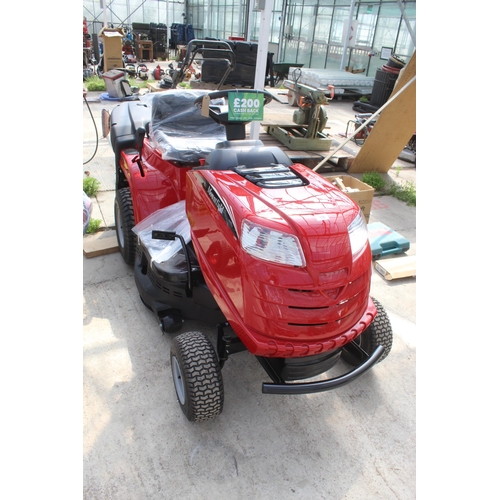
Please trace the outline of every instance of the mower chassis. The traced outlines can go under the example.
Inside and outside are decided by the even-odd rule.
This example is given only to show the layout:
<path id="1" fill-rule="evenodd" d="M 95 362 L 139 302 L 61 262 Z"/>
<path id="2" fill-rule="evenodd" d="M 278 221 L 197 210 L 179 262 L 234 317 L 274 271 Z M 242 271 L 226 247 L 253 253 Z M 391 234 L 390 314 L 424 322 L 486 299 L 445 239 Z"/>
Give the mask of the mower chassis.
<path id="1" fill-rule="evenodd" d="M 328 380 L 320 381 L 290 384 L 281 380 L 277 377 L 273 377 L 272 367 L 268 358 L 257 358 L 270 377 L 276 380 L 272 383 L 262 383 L 262 392 L 266 394 L 274 394 L 295 395 L 322 392 L 338 388 L 351 382 L 369 370 L 377 363 L 384 353 L 385 348 L 379 345 L 370 356 L 358 346 L 348 344 L 344 349 L 349 349 L 356 350 L 360 358 L 366 358 L 364 362 L 354 369 L 340 376 Z"/>
<path id="2" fill-rule="evenodd" d="M 273 382 L 262 383 L 262 393 L 267 394 L 298 395 L 329 391 L 350 383 L 354 380 L 368 371 L 380 360 L 384 353 L 385 347 L 379 344 L 370 355 L 353 341 L 342 348 L 335 351 L 301 358 L 292 358 L 285 361 L 283 358 L 270 358 L 259 356 L 255 356 Z M 288 383 L 278 370 L 286 366 L 286 361 L 292 361 L 291 374 L 295 366 L 296 378 L 309 378 L 326 372 L 336 364 L 344 350 L 349 352 L 350 356 L 360 363 L 354 369 L 337 377 L 326 380 L 296 383 Z M 242 342 L 238 337 L 225 334 L 224 329 L 229 323 L 218 324 L 217 352 L 221 369 L 230 355 L 246 349 Z"/>
<path id="3" fill-rule="evenodd" d="M 150 258 L 146 250 L 139 244 L 136 260 L 135 278 L 142 302 L 157 315 L 163 333 L 174 333 L 181 328 L 183 319 L 196 319 L 217 326 L 217 340 L 216 351 L 219 365 L 221 369 L 232 354 L 247 350 L 242 340 L 234 334 L 228 333 L 226 329 L 230 327 L 205 284 L 197 262 L 193 266 L 186 246 L 183 252 L 187 258 L 179 260 L 176 265 L 176 272 L 172 272 L 173 280 L 169 283 L 166 279 L 166 275 L 149 262 Z M 273 394 L 295 395 L 329 391 L 348 384 L 372 368 L 383 356 L 385 349 L 384 345 L 377 345 L 370 355 L 356 342 L 352 341 L 340 348 L 315 355 L 293 358 L 255 356 L 272 381 L 262 384 L 262 393 Z M 333 367 L 346 350 L 350 363 L 356 365 L 351 371 L 331 379 L 311 382 L 291 383 L 286 381 L 311 378 L 324 373 Z M 191 289 L 190 278 L 186 278 L 191 274 L 196 285 Z M 191 267 L 191 273 L 187 273 L 187 266 Z M 196 258 L 192 252 L 191 258 Z"/>

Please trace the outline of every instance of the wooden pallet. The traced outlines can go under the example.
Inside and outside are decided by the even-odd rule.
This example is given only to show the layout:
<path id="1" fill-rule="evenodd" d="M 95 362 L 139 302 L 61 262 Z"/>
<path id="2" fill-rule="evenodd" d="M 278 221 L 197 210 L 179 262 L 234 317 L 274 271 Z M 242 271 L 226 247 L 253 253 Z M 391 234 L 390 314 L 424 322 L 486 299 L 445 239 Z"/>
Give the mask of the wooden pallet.
<path id="1" fill-rule="evenodd" d="M 387 280 L 400 279 L 410 277 L 416 277 L 417 270 L 416 269 L 416 256 L 412 255 L 379 260 L 374 263 L 374 267 L 377 272 Z"/>
<path id="2" fill-rule="evenodd" d="M 83 243 L 83 252 L 86 258 L 91 258 L 112 253 L 118 252 L 119 248 L 117 243 L 116 232 L 112 229 L 107 231 L 100 231 L 91 235 L 85 235 Z"/>

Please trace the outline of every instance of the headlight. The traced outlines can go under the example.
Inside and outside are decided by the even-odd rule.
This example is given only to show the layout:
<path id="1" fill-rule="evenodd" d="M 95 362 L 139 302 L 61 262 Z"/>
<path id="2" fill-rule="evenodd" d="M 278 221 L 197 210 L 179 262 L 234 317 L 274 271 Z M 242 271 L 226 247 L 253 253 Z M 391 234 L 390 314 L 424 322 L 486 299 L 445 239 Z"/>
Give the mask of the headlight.
<path id="1" fill-rule="evenodd" d="M 303 267 L 306 265 L 302 249 L 299 240 L 293 235 L 278 231 L 244 220 L 242 224 L 241 246 L 249 254 L 255 257 L 263 260 L 285 265 Z"/>
<path id="2" fill-rule="evenodd" d="M 348 227 L 348 231 L 349 235 L 352 254 L 354 260 L 362 251 L 365 247 L 368 242 L 368 231 L 366 222 L 365 218 L 363 214 L 360 209 L 358 214 Z"/>

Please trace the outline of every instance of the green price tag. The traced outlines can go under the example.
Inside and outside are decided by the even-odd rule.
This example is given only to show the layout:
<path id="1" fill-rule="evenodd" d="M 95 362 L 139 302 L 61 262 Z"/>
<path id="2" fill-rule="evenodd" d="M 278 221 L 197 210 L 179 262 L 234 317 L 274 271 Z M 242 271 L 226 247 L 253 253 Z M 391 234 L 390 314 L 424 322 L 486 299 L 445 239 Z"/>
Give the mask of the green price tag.
<path id="1" fill-rule="evenodd" d="M 262 121 L 264 117 L 263 107 L 264 109 L 264 98 L 263 94 L 248 92 L 230 92 L 228 95 L 228 121 Z"/>

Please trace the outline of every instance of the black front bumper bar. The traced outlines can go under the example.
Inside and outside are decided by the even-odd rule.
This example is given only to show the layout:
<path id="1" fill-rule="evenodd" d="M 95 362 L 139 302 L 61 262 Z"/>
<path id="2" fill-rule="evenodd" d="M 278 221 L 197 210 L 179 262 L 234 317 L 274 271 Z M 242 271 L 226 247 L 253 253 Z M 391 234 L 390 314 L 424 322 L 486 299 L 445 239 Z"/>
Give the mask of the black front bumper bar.
<path id="1" fill-rule="evenodd" d="M 365 359 L 361 364 L 352 370 L 340 376 L 328 380 L 311 382 L 297 383 L 262 383 L 262 393 L 267 394 L 277 394 L 290 395 L 307 394 L 327 391 L 338 388 L 351 382 L 369 370 L 379 361 L 385 350 L 383 346 L 379 345 L 370 356 Z"/>

